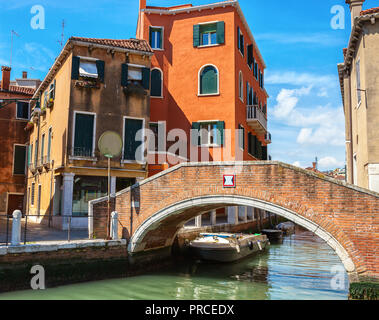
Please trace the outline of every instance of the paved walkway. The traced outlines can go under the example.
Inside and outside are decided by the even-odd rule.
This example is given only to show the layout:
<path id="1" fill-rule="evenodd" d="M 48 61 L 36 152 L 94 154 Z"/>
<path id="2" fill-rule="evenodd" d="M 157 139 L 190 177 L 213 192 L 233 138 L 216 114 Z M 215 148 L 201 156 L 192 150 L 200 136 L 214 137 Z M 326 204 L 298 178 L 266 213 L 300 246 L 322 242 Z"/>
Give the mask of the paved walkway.
<path id="1" fill-rule="evenodd" d="M 64 231 L 51 228 L 45 225 L 37 224 L 28 222 L 26 230 L 26 243 L 36 243 L 54 241 L 68 241 L 68 231 Z M 7 220 L 3 218 L 0 218 L 0 246 L 5 245 L 7 236 Z M 88 239 L 88 230 L 70 230 L 70 240 L 84 240 Z M 25 219 L 22 219 L 22 224 L 21 241 L 24 242 L 25 240 Z M 8 243 L 11 239 L 12 227 L 12 219 L 9 219 L 8 232 Z"/>

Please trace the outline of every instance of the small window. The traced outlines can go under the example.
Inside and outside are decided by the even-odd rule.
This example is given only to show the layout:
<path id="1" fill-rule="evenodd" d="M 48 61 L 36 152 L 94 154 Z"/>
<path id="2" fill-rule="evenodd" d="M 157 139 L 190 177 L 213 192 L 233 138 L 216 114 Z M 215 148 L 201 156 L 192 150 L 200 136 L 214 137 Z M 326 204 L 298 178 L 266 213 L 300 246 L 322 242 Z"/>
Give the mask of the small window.
<path id="1" fill-rule="evenodd" d="M 125 118 L 124 123 L 124 147 L 123 160 L 134 161 L 138 160 L 141 161 L 143 160 L 143 148 L 140 147 L 143 143 L 142 138 L 142 130 L 144 126 L 144 121 L 141 119 L 135 119 Z"/>
<path id="2" fill-rule="evenodd" d="M 357 101 L 359 105 L 361 102 L 361 85 L 360 68 L 360 61 L 359 59 L 356 63 L 356 79 L 357 97 Z"/>
<path id="3" fill-rule="evenodd" d="M 149 148 L 150 151 L 157 151 L 159 150 L 158 137 L 159 139 L 158 132 L 158 127 L 159 129 L 158 123 L 150 123 L 149 126 L 150 130 L 153 132 L 154 136 L 154 141 L 150 141 Z"/>
<path id="4" fill-rule="evenodd" d="M 162 97 L 162 74 L 161 70 L 157 69 L 153 69 L 151 73 L 151 96 L 154 97 Z"/>
<path id="5" fill-rule="evenodd" d="M 13 170 L 13 175 L 24 175 L 25 173 L 27 149 L 27 146 L 17 145 L 15 145 L 14 148 Z"/>
<path id="6" fill-rule="evenodd" d="M 243 94 L 244 87 L 243 84 L 243 76 L 241 71 L 240 70 L 239 77 L 239 97 L 242 101 L 242 103 L 244 99 Z"/>
<path id="7" fill-rule="evenodd" d="M 34 206 L 35 200 L 35 183 L 32 183 L 31 192 L 31 206 Z"/>
<path id="8" fill-rule="evenodd" d="M 150 27 L 150 45 L 152 48 L 153 49 L 163 49 L 163 28 L 161 27 Z"/>
<path id="9" fill-rule="evenodd" d="M 73 156 L 82 157 L 92 157 L 93 155 L 94 132 L 95 124 L 95 115 L 89 114 L 75 113 L 75 123 L 74 125 L 75 131 L 73 149 Z"/>
<path id="10" fill-rule="evenodd" d="M 18 101 L 17 104 L 17 119 L 23 119 L 28 120 L 29 118 L 29 104 L 28 102 L 24 102 Z"/>
<path id="11" fill-rule="evenodd" d="M 237 34 L 238 48 L 242 55 L 244 56 L 244 37 L 242 33 L 240 28 L 238 26 L 237 29 Z"/>
<path id="12" fill-rule="evenodd" d="M 204 146 L 216 146 L 220 145 L 216 142 L 218 141 L 217 137 L 219 134 L 217 125 L 217 121 L 212 123 L 201 123 L 200 126 L 200 137 L 201 145 Z"/>
<path id="13" fill-rule="evenodd" d="M 51 150 L 52 134 L 52 129 L 50 126 L 48 133 L 48 137 L 47 154 L 47 161 L 49 164 L 50 160 Z"/>
<path id="14" fill-rule="evenodd" d="M 193 26 L 193 47 L 220 45 L 225 43 L 225 25 L 224 21 L 217 21 L 219 22 L 204 23 Z"/>
<path id="15" fill-rule="evenodd" d="M 206 66 L 201 69 L 199 82 L 200 84 L 200 89 L 199 91 L 200 95 L 217 94 L 218 94 L 219 86 L 219 77 L 217 69 L 213 66 Z"/>
<path id="16" fill-rule="evenodd" d="M 84 77 L 97 78 L 98 78 L 98 72 L 96 64 L 96 62 L 81 59 L 80 62 L 79 72 L 80 76 Z"/>
<path id="17" fill-rule="evenodd" d="M 201 45 L 205 46 L 208 45 L 213 45 L 217 44 L 217 27 L 216 23 L 211 23 L 213 24 L 200 25 L 201 43 Z"/>
<path id="18" fill-rule="evenodd" d="M 245 142 L 245 130 L 243 126 L 241 125 L 238 126 L 239 131 L 238 133 L 239 141 L 239 145 L 240 149 L 244 150 Z"/>
<path id="19" fill-rule="evenodd" d="M 129 66 L 128 71 L 128 80 L 133 81 L 142 81 L 142 69 L 138 67 L 135 67 Z"/>
<path id="20" fill-rule="evenodd" d="M 40 159 L 41 162 L 39 163 L 43 163 L 44 161 L 44 156 L 45 140 L 45 134 L 42 134 L 41 141 Z"/>

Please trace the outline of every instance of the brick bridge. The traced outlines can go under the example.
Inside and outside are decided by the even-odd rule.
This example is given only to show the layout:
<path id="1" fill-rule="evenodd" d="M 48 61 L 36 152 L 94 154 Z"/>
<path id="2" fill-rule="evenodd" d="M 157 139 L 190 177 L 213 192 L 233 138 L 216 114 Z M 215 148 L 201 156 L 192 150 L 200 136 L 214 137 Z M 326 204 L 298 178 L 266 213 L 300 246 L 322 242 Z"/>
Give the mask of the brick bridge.
<path id="1" fill-rule="evenodd" d="M 379 194 L 283 163 L 266 161 L 262 162 L 215 163 L 184 163 L 167 170 L 117 194 L 111 208 L 119 213 L 119 236 L 129 240 L 128 252 L 132 255 L 171 246 L 178 231 L 186 222 L 204 212 L 227 206 L 247 206 L 265 210 L 286 218 L 306 228 L 325 240 L 340 258 L 352 280 L 379 278 L 379 258 L 378 253 L 379 243 Z M 106 212 L 106 197 L 90 202 L 90 210 L 95 218 L 89 220 L 90 234 L 98 239 L 106 235 L 106 218 L 101 218 Z M 223 178 L 224 174 L 236 174 L 236 188 L 223 188 Z"/>

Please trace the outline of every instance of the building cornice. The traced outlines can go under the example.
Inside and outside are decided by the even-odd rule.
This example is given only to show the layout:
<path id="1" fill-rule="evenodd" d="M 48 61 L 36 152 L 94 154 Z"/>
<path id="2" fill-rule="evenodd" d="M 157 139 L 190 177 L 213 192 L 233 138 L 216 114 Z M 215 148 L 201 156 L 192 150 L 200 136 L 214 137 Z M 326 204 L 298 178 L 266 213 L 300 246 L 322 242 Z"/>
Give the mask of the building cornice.
<path id="1" fill-rule="evenodd" d="M 184 13 L 188 13 L 192 12 L 218 8 L 223 8 L 231 6 L 236 8 L 239 15 L 247 31 L 257 53 L 259 58 L 262 63 L 263 69 L 266 69 L 266 65 L 249 26 L 240 6 L 238 0 L 228 0 L 230 1 L 217 2 L 217 3 L 201 5 L 189 7 L 169 9 L 171 8 L 166 9 L 150 8 L 143 9 L 140 11 L 149 14 L 170 15 L 174 15 Z"/>

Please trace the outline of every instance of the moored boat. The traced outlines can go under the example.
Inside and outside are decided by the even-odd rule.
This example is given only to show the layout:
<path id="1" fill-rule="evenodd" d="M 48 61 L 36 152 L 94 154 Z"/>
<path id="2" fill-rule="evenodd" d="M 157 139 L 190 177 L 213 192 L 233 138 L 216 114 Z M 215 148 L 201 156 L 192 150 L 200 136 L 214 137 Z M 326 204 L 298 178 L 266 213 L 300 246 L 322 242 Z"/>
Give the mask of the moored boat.
<path id="1" fill-rule="evenodd" d="M 254 235 L 219 233 L 202 233 L 198 238 L 190 242 L 190 248 L 192 252 L 196 257 L 206 261 L 223 262 L 231 262 L 236 261 L 260 251 L 264 251 L 269 244 L 267 236 L 259 234 Z"/>
<path id="2" fill-rule="evenodd" d="M 262 233 L 268 237 L 269 241 L 274 242 L 281 242 L 283 239 L 283 231 L 281 230 L 264 229 L 263 231 L 262 229 Z"/>

